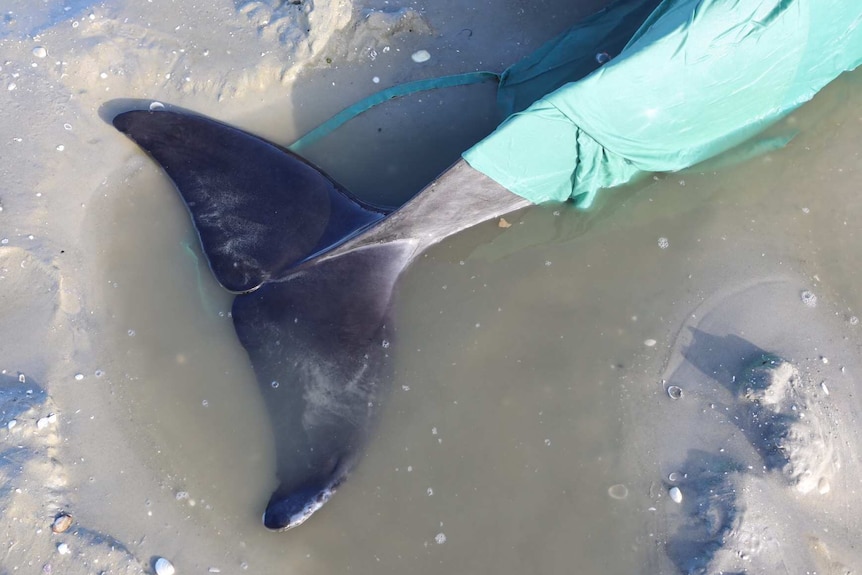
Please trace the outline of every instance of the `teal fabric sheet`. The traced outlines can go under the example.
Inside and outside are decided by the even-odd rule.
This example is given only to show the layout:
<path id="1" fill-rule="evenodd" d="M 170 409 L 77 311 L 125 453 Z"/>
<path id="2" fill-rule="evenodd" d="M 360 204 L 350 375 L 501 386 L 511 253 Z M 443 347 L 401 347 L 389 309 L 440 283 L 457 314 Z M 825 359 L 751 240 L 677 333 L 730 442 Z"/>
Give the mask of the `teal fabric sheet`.
<path id="1" fill-rule="evenodd" d="M 526 110 L 515 112 L 492 134 L 463 154 L 468 163 L 515 193 L 535 203 L 573 199 L 580 207 L 589 207 L 598 191 L 627 182 L 642 172 L 681 170 L 713 157 L 749 139 L 808 100 L 842 72 L 856 68 L 862 61 L 862 2 L 847 0 L 664 0 L 653 11 L 646 0 L 619 2 L 506 72 L 500 87 L 500 102 L 514 111 L 550 84 L 560 85 L 564 78 L 551 66 L 542 68 L 541 57 L 571 53 L 568 71 L 575 80 L 534 101 Z M 578 79 L 586 57 L 596 59 L 604 36 L 612 59 L 586 77 Z M 612 52 L 622 36 L 629 39 L 617 55 Z M 578 40 L 585 29 L 602 33 Z"/>

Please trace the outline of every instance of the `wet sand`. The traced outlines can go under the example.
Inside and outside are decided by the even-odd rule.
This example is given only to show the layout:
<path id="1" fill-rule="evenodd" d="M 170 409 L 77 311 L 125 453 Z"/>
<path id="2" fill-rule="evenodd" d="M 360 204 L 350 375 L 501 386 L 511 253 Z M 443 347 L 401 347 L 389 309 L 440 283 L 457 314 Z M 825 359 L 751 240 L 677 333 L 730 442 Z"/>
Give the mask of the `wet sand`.
<path id="1" fill-rule="evenodd" d="M 859 74 L 845 76 L 775 130 L 799 129 L 788 148 L 736 165 L 671 174 L 608 193 L 589 214 L 564 206 L 537 206 L 508 218 L 513 227 L 479 226 L 436 246 L 402 278 L 397 297 L 396 387 L 374 440 L 355 474 L 326 507 L 298 530 L 273 535 L 262 528 L 259 517 L 274 485 L 273 441 L 251 371 L 227 315 L 231 299 L 211 279 L 180 201 L 160 171 L 99 117 L 99 107 L 110 98 L 154 98 L 214 115 L 284 144 L 360 97 L 390 83 L 477 68 L 501 69 L 587 10 L 547 4 L 547 20 L 528 28 L 518 2 L 467 12 L 457 2 L 382 10 L 384 6 L 319 5 L 305 17 L 264 2 L 226 3 L 211 11 L 117 3 L 104 7 L 16 4 L 1 42 L 15 57 L 2 65 L 5 188 L 0 193 L 0 332 L 2 340 L 0 505 L 5 546 L 0 572 L 148 573 L 158 555 L 171 559 L 179 573 L 277 573 L 490 571 L 688 573 L 853 573 L 862 562 L 854 543 L 862 528 L 853 510 L 858 499 L 860 427 L 856 383 L 860 309 L 858 252 Z M 309 152 L 312 159 L 366 199 L 401 202 L 494 124 L 487 86 L 415 98 L 372 113 Z M 62 509 L 76 517 L 72 530 L 53 536 L 49 524 Z M 514 31 L 503 47 L 489 40 L 500 25 Z M 432 52 L 427 67 L 409 60 L 417 48 Z M 751 370 L 766 353 L 779 358 L 759 372 Z M 212 25 L 223 31 L 224 45 L 213 44 Z M 462 129 L 440 125 L 441 113 Z"/>

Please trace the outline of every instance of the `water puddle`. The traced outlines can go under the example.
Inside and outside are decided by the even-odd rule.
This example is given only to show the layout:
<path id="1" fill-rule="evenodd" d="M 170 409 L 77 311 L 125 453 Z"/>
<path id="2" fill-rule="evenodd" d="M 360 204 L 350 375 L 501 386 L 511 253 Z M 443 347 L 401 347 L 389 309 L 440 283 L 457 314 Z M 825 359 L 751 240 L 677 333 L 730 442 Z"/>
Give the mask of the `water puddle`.
<path id="1" fill-rule="evenodd" d="M 357 471 L 327 506 L 302 527 L 287 534 L 269 534 L 260 525 L 260 515 L 274 485 L 273 441 L 257 386 L 228 314 L 231 300 L 212 280 L 181 202 L 159 171 L 142 157 L 135 176 L 111 187 L 94 205 L 96 257 L 103 272 L 99 311 L 108 362 L 104 369 L 128 418 L 129 444 L 173 492 L 197 524 L 241 543 L 251 573 L 282 573 L 292 566 L 306 573 L 487 572 L 561 572 L 577 565 L 578 573 L 655 572 L 669 564 L 685 566 L 684 550 L 669 560 L 664 549 L 679 523 L 665 479 L 668 466 L 683 464 L 691 446 L 664 422 L 676 418 L 665 380 L 680 346 L 680 333 L 704 304 L 727 292 L 733 313 L 745 318 L 745 307 L 772 298 L 768 290 L 747 292 L 740 287 L 781 278 L 783 304 L 773 317 L 772 331 L 813 323 L 809 341 L 787 351 L 800 360 L 830 353 L 844 357 L 858 339 L 856 318 L 862 311 L 859 232 L 860 75 L 845 76 L 776 129 L 797 128 L 801 133 L 787 148 L 730 168 L 665 175 L 607 194 L 595 211 L 585 215 L 565 205 L 536 207 L 510 217 L 512 228 L 500 229 L 495 221 L 465 232 L 428 251 L 401 280 L 395 305 L 397 335 L 396 385 L 376 435 Z M 432 162 L 426 148 L 399 155 L 386 140 L 404 138 L 401 113 L 376 111 L 353 127 L 350 137 L 320 148 L 313 159 L 367 199 L 395 204 L 455 158 L 446 155 L 487 130 L 490 111 L 456 132 Z M 290 116 L 271 111 L 246 120 L 247 126 L 290 124 Z M 428 118 L 456 107 L 457 95 L 441 96 Z M 464 97 L 472 109 L 485 99 L 481 86 Z M 698 395 L 684 380 L 681 403 Z M 803 301 L 806 290 L 817 296 L 816 308 Z M 401 104 L 405 114 L 423 107 L 409 101 Z M 373 150 L 351 156 L 343 146 Z M 427 138 L 420 126 L 408 141 Z M 777 339 L 753 343 L 782 347 Z"/>

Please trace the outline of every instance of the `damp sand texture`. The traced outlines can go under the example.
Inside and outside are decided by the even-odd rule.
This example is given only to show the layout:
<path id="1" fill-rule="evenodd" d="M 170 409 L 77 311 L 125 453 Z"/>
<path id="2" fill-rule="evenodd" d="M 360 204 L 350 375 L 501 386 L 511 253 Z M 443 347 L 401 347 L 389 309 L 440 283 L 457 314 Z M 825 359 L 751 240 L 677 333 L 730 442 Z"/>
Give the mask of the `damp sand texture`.
<path id="1" fill-rule="evenodd" d="M 378 432 L 358 470 L 322 512 L 290 534 L 270 534 L 260 526 L 260 513 L 273 486 L 272 440 L 254 381 L 227 315 L 229 300 L 209 277 L 182 205 L 160 172 L 98 116 L 104 101 L 123 97 L 159 99 L 212 115 L 284 144 L 360 97 L 393 83 L 472 68 L 503 68 L 594 7 L 557 1 L 534 13 L 516 1 L 466 7 L 460 2 L 414 4 L 219 2 L 204 10 L 187 3 L 30 3 L 13 0 L 3 21 L 0 125 L 4 143 L 0 222 L 0 397 L 2 569 L 11 572 L 152 573 L 162 557 L 180 572 L 277 573 L 489 571 L 683 573 L 854 572 L 862 562 L 856 547 L 860 428 L 856 382 L 859 309 L 858 232 L 859 75 L 845 76 L 784 123 L 801 133 L 787 148 L 729 168 L 666 175 L 607 195 L 607 201 L 586 215 L 564 207 L 538 207 L 462 234 L 429 252 L 402 280 L 397 300 L 398 378 Z M 315 161 L 372 199 L 403 200 L 404 166 L 424 165 L 425 151 L 400 144 L 407 126 L 437 125 L 443 112 L 465 125 L 463 101 L 486 101 L 468 89 L 463 95 L 416 98 L 344 129 L 354 157 L 333 141 L 315 151 Z M 480 137 L 492 124 L 490 112 L 451 141 Z M 54 534 L 50 526 L 65 512 L 74 519 L 67 531 Z"/>

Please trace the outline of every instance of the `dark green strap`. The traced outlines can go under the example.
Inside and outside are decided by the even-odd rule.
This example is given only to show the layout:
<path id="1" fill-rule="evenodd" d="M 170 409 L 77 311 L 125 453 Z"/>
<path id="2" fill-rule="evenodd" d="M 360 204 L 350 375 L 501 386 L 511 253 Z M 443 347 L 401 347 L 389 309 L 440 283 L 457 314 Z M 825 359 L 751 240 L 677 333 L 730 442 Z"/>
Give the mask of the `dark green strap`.
<path id="1" fill-rule="evenodd" d="M 468 73 L 420 80 L 394 86 L 371 95 L 343 110 L 325 122 L 304 135 L 287 147 L 296 154 L 331 133 L 345 123 L 373 107 L 392 99 L 423 91 L 492 81 L 499 82 L 501 75 L 493 72 L 473 72 Z"/>

